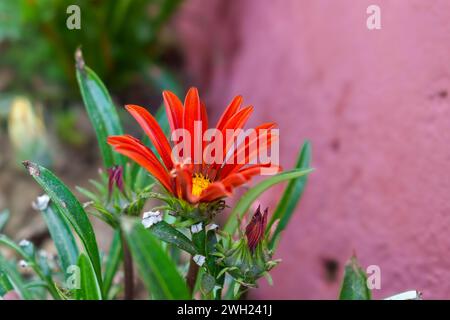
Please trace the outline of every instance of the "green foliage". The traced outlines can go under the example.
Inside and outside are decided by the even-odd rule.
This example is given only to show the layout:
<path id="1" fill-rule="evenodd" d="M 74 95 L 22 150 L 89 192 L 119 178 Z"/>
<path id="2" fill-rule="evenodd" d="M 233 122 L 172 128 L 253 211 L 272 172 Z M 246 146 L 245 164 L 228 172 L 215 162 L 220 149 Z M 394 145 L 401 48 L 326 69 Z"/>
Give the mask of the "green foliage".
<path id="1" fill-rule="evenodd" d="M 80 300 L 102 300 L 102 292 L 101 287 L 90 259 L 82 252 L 78 260 L 78 265 L 80 269 L 80 277 L 81 275 L 80 283 L 81 287 L 77 291 L 77 298 Z"/>
<path id="2" fill-rule="evenodd" d="M 278 224 L 275 230 L 271 236 L 271 239 L 269 244 L 269 248 L 274 250 L 280 238 L 282 232 L 288 224 L 294 212 L 296 207 L 302 196 L 306 185 L 308 175 L 304 175 L 289 182 L 268 224 L 267 228 L 267 232 L 270 232 L 272 225 L 278 220 Z M 301 170 L 309 169 L 311 162 L 311 144 L 307 141 L 302 145 L 295 168 Z"/>
<path id="3" fill-rule="evenodd" d="M 185 251 L 193 255 L 197 254 L 198 252 L 196 247 L 189 238 L 175 228 L 170 225 L 164 221 L 155 224 L 148 229 L 156 238 L 161 240 L 167 243 L 174 245 L 180 249 Z"/>
<path id="4" fill-rule="evenodd" d="M 367 285 L 367 277 L 365 272 L 359 265 L 355 256 L 353 256 L 347 264 L 345 270 L 344 278 L 341 289 L 339 299 L 342 300 L 371 300 L 371 293 Z"/>
<path id="5" fill-rule="evenodd" d="M 90 68 L 86 66 L 81 55 L 81 51 L 77 49 L 77 69 L 76 73 L 82 97 L 89 117 L 96 133 L 105 168 L 109 168 L 115 165 L 121 165 L 124 163 L 123 158 L 120 154 L 113 152 L 111 147 L 107 143 L 107 137 L 114 135 L 121 135 L 123 132 L 115 107 L 109 94 L 105 86 L 95 73 Z"/>
<path id="6" fill-rule="evenodd" d="M 155 79 L 151 82 L 157 85 L 162 73 L 171 74 L 164 65 L 167 56 L 173 56 L 177 49 L 173 38 L 162 35 L 164 28 L 168 28 L 167 23 L 179 7 L 181 0 L 140 0 L 102 1 L 80 0 L 76 1 L 64 0 L 42 0 L 37 1 L 15 0 L 0 2 L 0 42 L 3 46 L 0 68 L 16 65 L 15 78 L 6 89 L 12 91 L 33 90 L 34 94 L 43 97 L 61 100 L 71 94 L 75 98 L 76 80 L 72 71 L 73 53 L 77 47 L 83 46 L 88 61 L 95 66 L 100 76 L 117 89 L 125 87 L 133 81 L 133 75 L 138 74 L 145 78 Z M 70 30 L 65 26 L 69 15 L 66 8 L 73 4 L 79 5 L 81 13 L 81 29 Z M 61 90 L 71 84 L 72 91 Z M 36 78 L 40 79 L 41 85 L 36 85 Z"/>
<path id="7" fill-rule="evenodd" d="M 123 226 L 130 249 L 142 279 L 153 299 L 189 299 L 190 297 L 186 284 L 184 280 L 179 273 L 174 263 L 168 255 L 163 249 L 159 241 L 149 232 L 145 229 L 139 221 L 123 220 Z"/>
<path id="8" fill-rule="evenodd" d="M 78 247 L 74 236 L 70 228 L 68 221 L 55 204 L 52 201 L 46 208 L 42 208 L 41 212 L 45 221 L 52 239 L 54 243 L 61 263 L 61 267 L 64 273 L 71 265 L 76 265 L 79 253 Z"/>
<path id="9" fill-rule="evenodd" d="M 95 234 L 87 215 L 79 202 L 66 186 L 51 172 L 45 168 L 36 164 L 29 162 L 24 162 L 24 164 L 31 176 L 37 181 L 67 220 L 78 235 L 79 236 L 90 259 L 97 277 L 101 282 L 101 272 L 100 259 Z"/>
<path id="10" fill-rule="evenodd" d="M 22 277 L 15 267 L 11 262 L 6 260 L 0 253 L 0 286 L 2 287 L 2 291 L 6 291 L 14 290 L 22 299 L 27 300 L 31 300 L 32 296 L 30 292 L 26 288 L 24 279 Z"/>
<path id="11" fill-rule="evenodd" d="M 110 246 L 108 255 L 106 259 L 106 263 L 103 281 L 103 294 L 107 299 L 110 298 L 112 283 L 113 285 L 113 280 L 119 268 L 120 263 L 123 258 L 123 252 L 121 244 L 121 237 L 120 230 L 116 230 L 114 234 L 112 242 Z"/>
<path id="12" fill-rule="evenodd" d="M 8 247 L 14 251 L 23 259 L 21 262 L 25 267 L 30 267 L 55 299 L 59 299 L 60 297 L 55 286 L 53 279 L 53 273 L 49 266 L 47 259 L 47 257 L 36 253 L 35 249 L 33 244 L 27 241 L 21 241 L 21 243 L 17 244 L 5 235 L 0 235 L 0 245 Z M 11 281 L 15 290 L 19 293 L 22 298 L 27 299 L 32 295 L 25 286 L 25 281 L 14 265 L 0 257 L 0 274 L 3 272 Z"/>

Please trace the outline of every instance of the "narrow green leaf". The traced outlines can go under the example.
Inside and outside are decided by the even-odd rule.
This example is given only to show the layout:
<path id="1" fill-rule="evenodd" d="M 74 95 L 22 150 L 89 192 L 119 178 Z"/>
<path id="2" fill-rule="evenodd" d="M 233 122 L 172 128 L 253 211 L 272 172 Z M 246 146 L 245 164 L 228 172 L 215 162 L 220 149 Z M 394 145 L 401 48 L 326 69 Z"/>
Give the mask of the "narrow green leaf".
<path id="1" fill-rule="evenodd" d="M 79 252 L 76 241 L 69 226 L 68 222 L 64 215 L 60 211 L 58 207 L 51 201 L 50 204 L 43 210 L 41 212 L 45 221 L 56 248 L 63 272 L 65 273 L 68 267 L 72 265 L 76 265 L 77 263 Z"/>
<path id="2" fill-rule="evenodd" d="M 98 279 L 101 281 L 101 267 L 98 248 L 94 231 L 87 215 L 82 206 L 71 192 L 52 172 L 45 168 L 29 161 L 24 161 L 23 163 L 32 177 L 35 179 L 48 195 L 73 228 L 80 238 L 92 263 Z"/>
<path id="3" fill-rule="evenodd" d="M 185 251 L 193 255 L 197 254 L 197 250 L 196 248 L 189 238 L 179 231 L 166 222 L 165 221 L 161 221 L 149 227 L 149 231 L 157 238 L 165 242 L 172 244 Z"/>
<path id="4" fill-rule="evenodd" d="M 13 288 L 19 295 L 22 299 L 27 300 L 31 300 L 32 296 L 30 292 L 26 289 L 24 280 L 18 271 L 0 254 L 0 274 L 2 273 L 6 275 L 9 284 L 11 284 Z"/>
<path id="5" fill-rule="evenodd" d="M 367 277 L 365 272 L 359 265 L 355 256 L 353 256 L 347 264 L 345 270 L 344 278 L 341 289 L 339 300 L 371 300 L 371 293 L 367 285 Z"/>
<path id="6" fill-rule="evenodd" d="M 111 288 L 114 277 L 119 267 L 123 254 L 122 250 L 121 241 L 120 230 L 116 230 L 113 237 L 107 258 L 105 270 L 104 274 L 103 287 L 103 292 L 105 297 L 109 298 L 109 292 Z"/>
<path id="7" fill-rule="evenodd" d="M 171 260 L 167 253 L 163 250 L 158 240 L 149 232 L 143 226 L 140 221 L 127 219 L 122 222 L 128 244 L 140 275 L 147 289 L 154 299 L 190 299 L 189 291 L 183 278 L 177 270 L 175 262 Z"/>
<path id="8" fill-rule="evenodd" d="M 10 281 L 9 280 L 8 276 L 3 271 L 2 272 L 0 267 L 0 269 L 0 297 L 4 295 L 8 292 L 14 289 L 14 288 Z"/>
<path id="9" fill-rule="evenodd" d="M 279 220 L 278 224 L 270 240 L 269 246 L 270 250 L 275 248 L 280 238 L 282 232 L 288 224 L 294 212 L 296 207 L 302 196 L 306 185 L 308 174 L 295 179 L 291 180 L 286 188 L 280 201 L 269 222 L 266 230 L 269 232 L 275 221 Z M 300 151 L 295 169 L 306 169 L 310 167 L 311 161 L 311 147 L 310 142 L 306 141 Z"/>
<path id="10" fill-rule="evenodd" d="M 105 167 L 108 168 L 114 165 L 124 164 L 123 158 L 120 154 L 113 152 L 112 148 L 107 143 L 107 137 L 111 135 L 121 135 L 123 131 L 117 112 L 110 96 L 105 86 L 99 77 L 95 73 L 95 72 L 85 65 L 80 48 L 76 53 L 76 74 L 82 97 L 89 117 L 96 133 L 97 138 Z"/>
<path id="11" fill-rule="evenodd" d="M 294 169 L 289 171 L 283 172 L 273 176 L 261 182 L 246 192 L 240 199 L 231 213 L 225 226 L 224 230 L 229 233 L 233 233 L 238 226 L 238 222 L 237 217 L 241 218 L 247 211 L 250 207 L 253 202 L 265 191 L 276 184 L 298 178 L 306 175 L 312 171 L 312 169 Z"/>
<path id="12" fill-rule="evenodd" d="M 81 300 L 102 300 L 102 294 L 101 287 L 97 280 L 95 272 L 90 260 L 86 254 L 81 253 L 78 260 L 78 266 L 80 269 L 80 288 L 78 292 L 78 298 Z"/>
<path id="13" fill-rule="evenodd" d="M 51 271 L 49 267 L 45 258 L 39 255 L 36 259 L 35 249 L 33 244 L 29 242 L 24 243 L 19 245 L 5 235 L 0 235 L 0 244 L 4 245 L 15 251 L 18 254 L 28 263 L 41 280 L 47 282 L 47 287 L 50 293 L 55 300 L 60 298 L 56 291 L 56 287 L 52 279 Z"/>
<path id="14" fill-rule="evenodd" d="M 25 251 L 22 247 L 17 244 L 7 236 L 2 234 L 1 236 L 0 234 L 0 244 L 4 245 L 15 251 L 17 253 L 24 259 L 28 261 L 34 262 L 34 257 L 33 253 Z"/>
<path id="15" fill-rule="evenodd" d="M 6 224 L 9 218 L 10 214 L 8 210 L 6 209 L 0 213 L 0 232 L 2 231 Z"/>

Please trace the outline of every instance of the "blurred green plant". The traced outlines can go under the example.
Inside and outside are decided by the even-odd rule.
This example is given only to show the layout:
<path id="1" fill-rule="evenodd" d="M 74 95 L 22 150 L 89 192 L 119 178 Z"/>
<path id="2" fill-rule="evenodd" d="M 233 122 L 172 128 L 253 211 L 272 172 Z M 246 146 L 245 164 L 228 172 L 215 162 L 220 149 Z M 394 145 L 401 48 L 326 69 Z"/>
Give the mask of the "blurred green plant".
<path id="1" fill-rule="evenodd" d="M 70 15 L 65 11 L 74 2 L 70 0 L 13 0 L 15 1 L 0 1 L 0 73 L 7 74 L 10 80 L 0 84 L 0 88 L 7 92 L 26 92 L 36 97 L 51 100 L 65 101 L 69 98 L 77 97 L 76 81 L 72 66 L 73 53 L 77 47 L 83 46 L 87 60 L 96 65 L 98 74 L 117 91 L 129 85 L 139 77 L 145 81 L 149 81 L 160 91 L 158 85 L 171 86 L 177 86 L 169 67 L 178 64 L 178 49 L 172 33 L 167 31 L 168 22 L 180 5 L 181 0 L 120 0 L 116 1 L 102 0 L 80 0 L 76 2 L 81 11 L 81 29 L 68 30 L 66 20 Z M 71 85 L 72 90 L 67 92 L 66 85 Z"/>
<path id="2" fill-rule="evenodd" d="M 77 129 L 79 115 L 79 111 L 76 109 L 70 109 L 66 110 L 61 110 L 55 113 L 55 121 L 54 121 L 56 133 L 59 138 L 62 142 L 71 146 L 78 147 L 84 146 L 88 139 L 87 134 L 82 131 Z"/>
<path id="3" fill-rule="evenodd" d="M 355 256 L 353 256 L 350 260 L 345 267 L 345 271 L 341 291 L 339 296 L 340 300 L 371 300 L 371 292 L 367 284 L 367 276 L 365 272 L 359 265 Z"/>
<path id="4" fill-rule="evenodd" d="M 343 280 L 339 296 L 339 300 L 372 300 L 372 293 L 368 282 L 368 278 L 366 273 L 359 264 L 355 255 L 353 255 L 347 263 L 345 267 Z M 410 290 L 384 299 L 387 300 L 418 300 L 422 299 L 421 293 L 416 290 Z"/>

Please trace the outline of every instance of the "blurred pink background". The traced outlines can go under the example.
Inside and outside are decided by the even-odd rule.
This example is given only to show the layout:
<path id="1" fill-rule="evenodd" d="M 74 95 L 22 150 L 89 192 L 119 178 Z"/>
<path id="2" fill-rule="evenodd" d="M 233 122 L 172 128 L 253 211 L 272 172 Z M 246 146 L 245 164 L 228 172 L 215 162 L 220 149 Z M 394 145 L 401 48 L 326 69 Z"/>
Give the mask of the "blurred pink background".
<path id="1" fill-rule="evenodd" d="M 450 202 L 450 96 L 450 2 L 415 0 L 390 1 L 342 0 L 252 0 L 242 1 L 216 0 L 212 1 L 188 0 L 176 21 L 187 57 L 192 84 L 200 87 L 209 109 L 215 116 L 235 94 L 243 94 L 246 102 L 256 107 L 251 124 L 275 120 L 281 129 L 281 161 L 285 168 L 292 167 L 303 139 L 311 139 L 313 147 L 313 167 L 317 169 L 310 177 L 306 192 L 289 228 L 283 237 L 278 255 L 284 261 L 273 271 L 274 287 L 270 287 L 263 279 L 260 289 L 252 293 L 252 298 L 331 299 L 337 298 L 344 265 L 354 250 L 363 266 L 378 265 L 381 269 L 381 290 L 374 290 L 374 298 L 383 298 L 401 291 L 417 289 L 423 292 L 425 298 L 449 298 L 450 292 Z M 366 7 L 374 3 L 381 7 L 381 30 L 368 31 Z M 265 195 L 264 203 L 274 208 L 279 192 Z"/>

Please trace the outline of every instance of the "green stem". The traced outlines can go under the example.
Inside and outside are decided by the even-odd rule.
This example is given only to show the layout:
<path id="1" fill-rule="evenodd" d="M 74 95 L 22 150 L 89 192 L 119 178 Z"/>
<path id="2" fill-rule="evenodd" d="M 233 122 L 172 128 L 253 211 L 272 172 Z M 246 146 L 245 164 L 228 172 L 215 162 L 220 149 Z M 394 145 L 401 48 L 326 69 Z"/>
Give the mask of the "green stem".
<path id="1" fill-rule="evenodd" d="M 199 270 L 199 266 L 197 264 L 193 259 L 193 257 L 191 257 L 189 267 L 189 269 L 186 277 L 186 281 L 191 294 L 193 294 Z"/>
<path id="2" fill-rule="evenodd" d="M 130 251 L 128 247 L 128 245 L 125 238 L 121 232 L 121 237 L 123 253 L 124 273 L 124 284 L 125 288 L 124 293 L 124 299 L 127 300 L 132 300 L 134 295 L 134 276 L 132 259 Z"/>
<path id="3" fill-rule="evenodd" d="M 51 280 L 53 279 L 49 278 L 43 274 L 37 265 L 33 263 L 31 266 L 32 268 L 36 273 L 47 285 L 48 290 L 53 298 L 53 299 L 58 300 L 62 299 L 61 298 L 55 286 L 55 283 Z"/>

